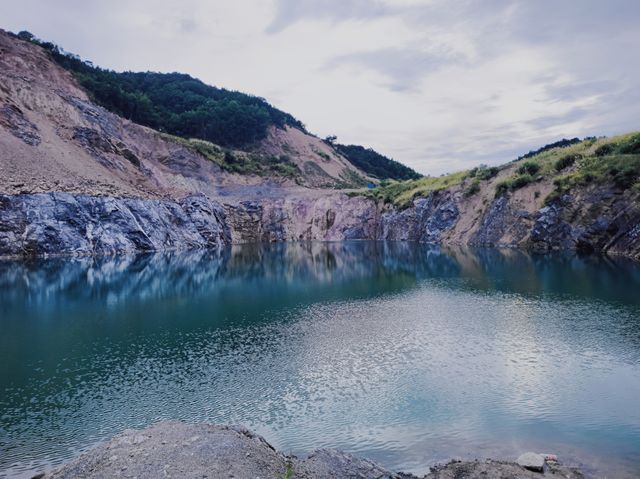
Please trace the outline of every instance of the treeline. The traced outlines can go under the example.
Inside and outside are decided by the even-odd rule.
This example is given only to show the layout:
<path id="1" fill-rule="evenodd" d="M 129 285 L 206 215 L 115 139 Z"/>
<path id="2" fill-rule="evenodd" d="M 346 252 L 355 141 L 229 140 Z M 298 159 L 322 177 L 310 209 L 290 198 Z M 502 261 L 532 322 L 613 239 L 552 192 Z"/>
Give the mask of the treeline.
<path id="1" fill-rule="evenodd" d="M 345 145 L 332 143 L 334 147 L 340 153 L 352 164 L 368 174 L 379 179 L 411 180 L 420 178 L 423 176 L 412 169 L 371 149 L 356 145 Z"/>
<path id="2" fill-rule="evenodd" d="M 175 73 L 133 72 L 117 72 L 97 67 L 75 55 L 65 52 L 53 43 L 40 41 L 28 32 L 19 32 L 18 37 L 36 43 L 47 50 L 57 63 L 74 74 L 78 81 L 89 93 L 95 102 L 115 113 L 134 122 L 168 133 L 188 138 L 198 138 L 227 147 L 240 147 L 249 145 L 266 137 L 269 126 L 274 125 L 281 128 L 288 125 L 304 130 L 304 125 L 294 117 L 272 106 L 263 98 L 211 86 L 186 74 Z"/>
<path id="3" fill-rule="evenodd" d="M 514 161 L 518 161 L 523 159 L 530 158 L 548 150 L 559 147 L 566 147 L 575 144 L 579 143 L 584 140 L 582 140 L 576 137 L 571 139 L 562 139 L 558 141 L 548 144 L 536 150 L 532 150 L 525 154 L 520 156 Z M 584 139 L 587 140 L 592 138 L 590 136 Z"/>

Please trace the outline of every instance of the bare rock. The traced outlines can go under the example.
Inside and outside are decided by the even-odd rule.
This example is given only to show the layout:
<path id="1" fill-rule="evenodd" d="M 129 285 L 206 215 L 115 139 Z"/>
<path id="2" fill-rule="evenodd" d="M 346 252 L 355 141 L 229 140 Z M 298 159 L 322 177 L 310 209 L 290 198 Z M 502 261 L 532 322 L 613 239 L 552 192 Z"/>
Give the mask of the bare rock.
<path id="1" fill-rule="evenodd" d="M 543 455 L 531 452 L 527 452 L 519 456 L 516 462 L 521 466 L 526 469 L 531 470 L 537 472 L 544 472 L 545 459 Z"/>

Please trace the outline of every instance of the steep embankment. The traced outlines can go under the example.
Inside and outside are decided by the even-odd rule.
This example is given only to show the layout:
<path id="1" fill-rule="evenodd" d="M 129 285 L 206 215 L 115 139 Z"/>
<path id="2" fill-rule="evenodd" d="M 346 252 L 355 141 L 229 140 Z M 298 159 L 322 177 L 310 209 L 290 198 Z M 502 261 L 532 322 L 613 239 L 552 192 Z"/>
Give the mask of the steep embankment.
<path id="1" fill-rule="evenodd" d="M 128 121 L 93 103 L 71 74 L 51 60 L 51 53 L 37 45 L 0 31 L 0 256 L 29 256 L 45 254 L 96 254 L 180 248 L 218 247 L 229 242 L 362 239 L 405 240 L 439 243 L 602 251 L 640 257 L 640 155 L 638 134 L 557 146 L 499 168 L 479 168 L 442 177 L 391 183 L 371 191 L 354 191 L 347 195 L 339 189 L 361 186 L 368 178 L 327 143 L 289 124 L 268 126 L 264 139 L 241 150 L 221 147 L 205 141 L 170 136 Z"/>
<path id="2" fill-rule="evenodd" d="M 427 178 L 407 183 L 391 185 L 373 194 L 398 207 L 402 211 L 388 213 L 388 219 L 393 218 L 392 236 L 400 233 L 402 239 L 435 240 L 446 243 L 506 247 L 524 247 L 542 250 L 555 249 L 608 252 L 640 258 L 640 134 L 633 133 L 612 138 L 589 139 L 566 146 L 550 148 L 498 168 L 480 168 L 440 178 Z M 426 207 L 431 210 L 423 227 L 412 230 L 413 219 Z M 445 215 L 450 221 L 432 221 L 439 215 Z M 424 196 L 426 200 L 414 198 Z"/>

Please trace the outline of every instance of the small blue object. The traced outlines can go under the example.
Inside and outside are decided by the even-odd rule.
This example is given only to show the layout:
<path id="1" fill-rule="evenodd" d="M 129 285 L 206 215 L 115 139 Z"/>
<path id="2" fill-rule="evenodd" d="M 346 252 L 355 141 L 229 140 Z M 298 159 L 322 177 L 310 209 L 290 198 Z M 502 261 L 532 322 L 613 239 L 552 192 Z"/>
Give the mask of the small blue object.
<path id="1" fill-rule="evenodd" d="M 370 190 L 371 189 L 375 188 L 376 186 L 374 183 L 370 182 L 367 184 L 367 186 Z"/>

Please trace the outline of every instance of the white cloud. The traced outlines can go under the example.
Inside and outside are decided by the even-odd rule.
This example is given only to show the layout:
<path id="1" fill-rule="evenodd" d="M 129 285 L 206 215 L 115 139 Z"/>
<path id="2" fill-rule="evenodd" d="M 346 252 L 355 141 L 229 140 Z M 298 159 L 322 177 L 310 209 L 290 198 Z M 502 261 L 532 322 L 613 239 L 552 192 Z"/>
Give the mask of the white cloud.
<path id="1" fill-rule="evenodd" d="M 640 16 L 640 4 L 631 0 L 613 0 L 604 7 L 593 0 L 557 3 L 548 0 L 532 3 L 492 0 L 487 2 L 428 0 L 307 0 L 183 1 L 97 2 L 29 0 L 2 0 L 4 28 L 29 30 L 105 67 L 120 69 L 188 72 L 208 83 L 263 96 L 278 107 L 295 115 L 320 136 L 336 134 L 342 142 L 364 144 L 426 173 L 436 174 L 472 166 L 480 162 L 500 163 L 534 147 L 565 137 L 615 133 L 637 128 L 636 104 L 640 66 L 632 57 L 640 41 L 640 32 L 635 25 Z"/>

